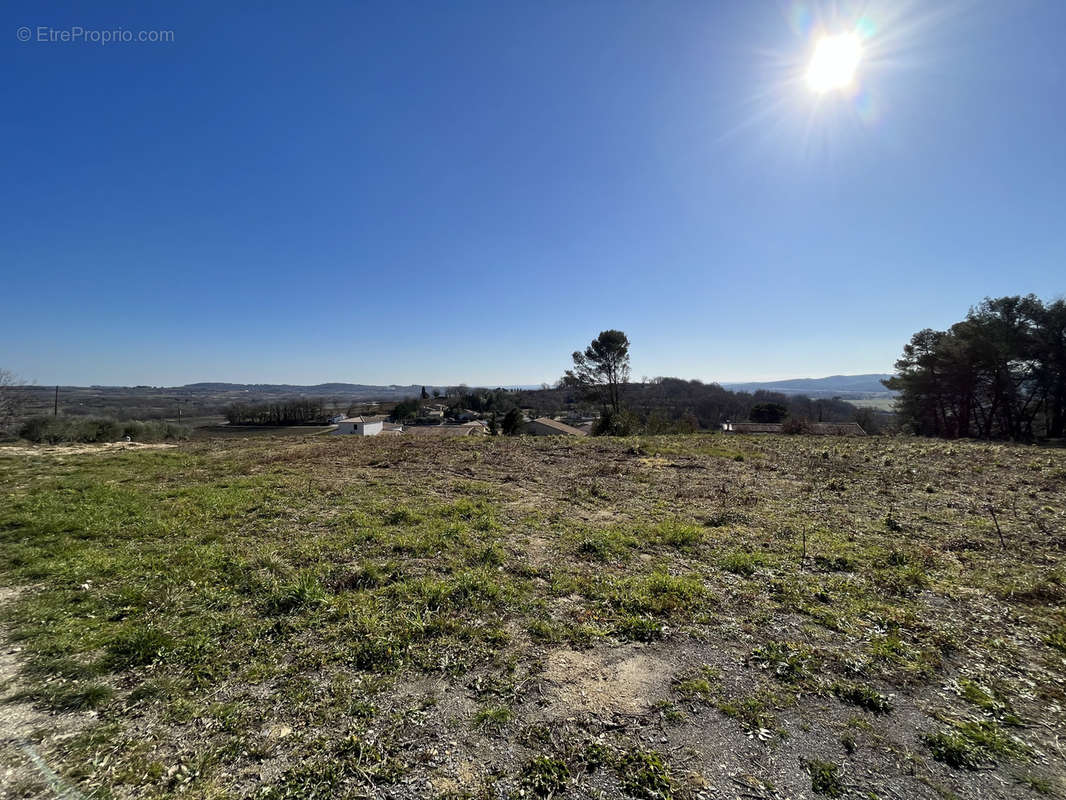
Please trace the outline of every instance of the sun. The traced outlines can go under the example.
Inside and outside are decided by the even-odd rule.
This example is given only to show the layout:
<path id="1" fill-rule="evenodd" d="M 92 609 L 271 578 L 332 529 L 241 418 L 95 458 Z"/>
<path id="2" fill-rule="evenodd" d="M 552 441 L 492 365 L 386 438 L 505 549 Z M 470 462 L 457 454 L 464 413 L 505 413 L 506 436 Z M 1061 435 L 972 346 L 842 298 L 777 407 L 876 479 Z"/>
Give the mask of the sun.
<path id="1" fill-rule="evenodd" d="M 807 83 L 812 92 L 823 93 L 846 88 L 852 84 L 861 56 L 861 47 L 859 39 L 855 34 L 847 33 L 833 36 L 824 36 L 818 40 L 806 74 Z"/>

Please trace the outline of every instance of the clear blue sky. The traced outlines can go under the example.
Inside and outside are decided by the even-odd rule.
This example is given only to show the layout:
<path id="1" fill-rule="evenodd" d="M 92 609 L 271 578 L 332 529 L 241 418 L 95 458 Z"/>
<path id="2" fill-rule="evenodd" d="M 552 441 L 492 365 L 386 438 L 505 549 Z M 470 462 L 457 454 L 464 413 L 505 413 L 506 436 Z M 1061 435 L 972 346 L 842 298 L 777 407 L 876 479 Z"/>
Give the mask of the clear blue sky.
<path id="1" fill-rule="evenodd" d="M 1066 290 L 1066 2 L 838 3 L 633 1 L 244 3 L 8 3 L 2 12 L 3 191 L 0 195 L 0 365 L 41 383 L 174 384 L 196 381 L 515 384 L 557 379 L 572 352 L 609 326 L 630 334 L 634 376 L 666 375 L 728 381 L 887 371 L 915 329 L 948 326 L 983 296 L 1034 292 L 1048 299 Z M 864 38 L 856 91 L 815 96 L 802 81 L 816 26 L 833 32 L 859 27 Z M 174 31 L 171 43 L 40 42 L 38 28 Z"/>

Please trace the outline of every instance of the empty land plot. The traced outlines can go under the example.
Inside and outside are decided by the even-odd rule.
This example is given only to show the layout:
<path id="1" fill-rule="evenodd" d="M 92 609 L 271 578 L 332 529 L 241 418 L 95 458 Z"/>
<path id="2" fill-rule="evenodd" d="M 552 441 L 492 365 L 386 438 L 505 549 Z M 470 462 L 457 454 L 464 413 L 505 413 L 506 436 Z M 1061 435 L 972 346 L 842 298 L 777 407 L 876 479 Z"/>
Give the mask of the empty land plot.
<path id="1" fill-rule="evenodd" d="M 200 441 L 169 449 L 30 455 L 0 448 L 0 586 L 5 716 L 0 795 L 33 797 L 70 789 L 95 797 L 487 797 L 785 798 L 802 796 L 1014 798 L 1063 793 L 1066 686 L 1066 450 L 903 439 L 690 436 L 618 439 L 433 439 L 294 436 Z"/>

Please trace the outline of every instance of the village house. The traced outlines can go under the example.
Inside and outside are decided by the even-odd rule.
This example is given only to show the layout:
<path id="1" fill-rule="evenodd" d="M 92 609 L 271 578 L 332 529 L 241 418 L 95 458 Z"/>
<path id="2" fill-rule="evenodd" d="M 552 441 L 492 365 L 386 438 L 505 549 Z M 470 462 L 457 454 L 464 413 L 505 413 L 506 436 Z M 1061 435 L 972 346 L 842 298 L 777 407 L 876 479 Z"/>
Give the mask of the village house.
<path id="1" fill-rule="evenodd" d="M 855 436 L 867 436 L 866 432 L 858 423 L 852 422 L 829 423 L 823 422 L 802 422 L 801 427 L 795 432 L 818 435 Z M 728 422 L 724 422 L 721 429 L 725 433 L 749 434 L 772 433 L 785 433 L 786 423 Z"/>
<path id="2" fill-rule="evenodd" d="M 586 432 L 579 429 L 553 419 L 545 417 L 541 417 L 526 423 L 524 432 L 533 436 L 556 435 L 587 436 Z"/>
<path id="3" fill-rule="evenodd" d="M 374 436 L 383 432 L 386 418 L 385 416 L 357 416 L 342 419 L 338 424 L 335 434 L 340 434 L 364 436 Z"/>
<path id="4" fill-rule="evenodd" d="M 488 435 L 487 425 L 479 420 L 461 424 L 447 424 L 427 426 L 417 426 L 409 427 L 406 432 L 417 436 L 440 437 L 445 438 L 454 437 Z"/>

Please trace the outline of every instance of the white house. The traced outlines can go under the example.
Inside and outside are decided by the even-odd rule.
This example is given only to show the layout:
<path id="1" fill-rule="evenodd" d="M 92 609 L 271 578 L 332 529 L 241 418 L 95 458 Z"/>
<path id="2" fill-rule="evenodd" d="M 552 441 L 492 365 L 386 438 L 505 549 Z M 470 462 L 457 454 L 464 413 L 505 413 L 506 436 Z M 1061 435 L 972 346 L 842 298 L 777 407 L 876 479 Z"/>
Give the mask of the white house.
<path id="1" fill-rule="evenodd" d="M 338 424 L 335 434 L 343 434 L 365 436 L 372 436 L 380 434 L 383 430 L 385 417 L 381 416 L 377 417 L 366 417 L 357 416 L 342 419 Z"/>

